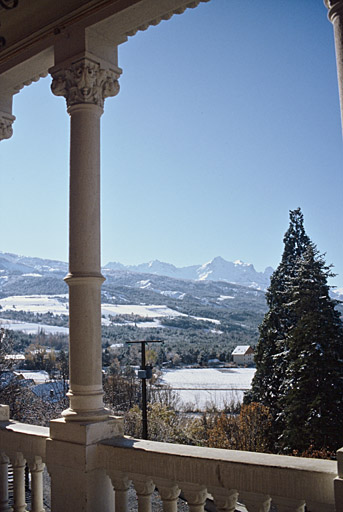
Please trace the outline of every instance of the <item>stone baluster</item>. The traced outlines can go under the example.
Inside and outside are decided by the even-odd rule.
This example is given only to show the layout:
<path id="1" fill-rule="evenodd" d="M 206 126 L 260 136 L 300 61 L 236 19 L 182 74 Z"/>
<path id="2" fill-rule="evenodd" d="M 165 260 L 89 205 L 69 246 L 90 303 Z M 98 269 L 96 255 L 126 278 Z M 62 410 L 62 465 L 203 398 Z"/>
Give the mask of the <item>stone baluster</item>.
<path id="1" fill-rule="evenodd" d="M 243 503 L 246 507 L 249 512 L 269 512 L 271 504 L 271 497 L 268 495 L 250 492 L 243 492 L 239 494 L 239 501 Z"/>
<path id="2" fill-rule="evenodd" d="M 8 502 L 8 467 L 9 459 L 4 452 L 0 452 L 0 512 L 9 512 L 12 510 Z"/>
<path id="3" fill-rule="evenodd" d="M 205 505 L 208 493 L 206 488 L 202 486 L 192 485 L 188 485 L 184 486 L 183 484 L 182 488 L 189 507 L 190 512 L 204 512 L 204 505 Z"/>
<path id="4" fill-rule="evenodd" d="M 121 473 L 113 472 L 108 472 L 115 492 L 115 512 L 128 512 L 128 492 L 130 487 L 131 481 L 125 474 Z"/>
<path id="5" fill-rule="evenodd" d="M 25 469 L 26 461 L 22 453 L 18 452 L 10 457 L 13 469 L 13 487 L 14 501 L 14 505 L 13 512 L 26 512 L 25 489 Z"/>
<path id="6" fill-rule="evenodd" d="M 137 494 L 138 502 L 138 512 L 151 512 L 151 496 L 155 488 L 154 482 L 150 479 L 134 479 L 134 486 Z"/>
<path id="7" fill-rule="evenodd" d="M 45 465 L 42 461 L 41 457 L 36 456 L 32 459 L 28 461 L 31 474 L 31 512 L 44 512 L 45 510 L 43 504 L 43 472 Z"/>
<path id="8" fill-rule="evenodd" d="M 280 512 L 305 512 L 305 501 L 303 500 L 299 500 L 282 497 L 278 497 L 272 496 L 272 504 L 277 506 L 277 511 Z"/>
<path id="9" fill-rule="evenodd" d="M 163 512 L 177 512 L 177 501 L 179 497 L 181 490 L 175 483 L 160 480 L 156 480 L 156 484 L 158 491 L 163 503 Z"/>
<path id="10" fill-rule="evenodd" d="M 214 499 L 215 506 L 218 512 L 234 512 L 236 508 L 237 501 L 238 495 L 238 491 L 234 489 L 227 490 L 223 488 L 217 488 L 213 489 L 209 489 Z"/>

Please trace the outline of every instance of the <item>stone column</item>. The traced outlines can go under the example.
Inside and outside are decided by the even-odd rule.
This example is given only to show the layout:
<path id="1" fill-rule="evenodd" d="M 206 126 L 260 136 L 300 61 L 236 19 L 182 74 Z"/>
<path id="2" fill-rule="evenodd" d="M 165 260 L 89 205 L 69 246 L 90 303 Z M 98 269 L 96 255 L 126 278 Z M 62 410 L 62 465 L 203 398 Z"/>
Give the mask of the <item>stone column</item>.
<path id="1" fill-rule="evenodd" d="M 128 507 L 128 493 L 130 488 L 131 480 L 124 474 L 117 472 L 108 472 L 115 492 L 115 512 L 128 512 L 129 508 Z"/>
<path id="2" fill-rule="evenodd" d="M 0 452 L 0 512 L 9 512 L 12 510 L 8 503 L 8 466 L 9 460 L 5 453 Z"/>
<path id="3" fill-rule="evenodd" d="M 182 485 L 182 489 L 184 492 L 185 497 L 187 501 L 190 512 L 204 512 L 204 505 L 205 505 L 208 493 L 206 488 L 202 486 L 187 484 L 189 485 Z"/>
<path id="4" fill-rule="evenodd" d="M 305 512 L 305 504 L 304 500 L 300 500 L 281 497 L 272 496 L 272 502 L 276 507 L 278 512 Z"/>
<path id="5" fill-rule="evenodd" d="M 100 118 L 103 112 L 104 98 L 118 94 L 119 88 L 118 81 L 119 69 L 114 69 L 101 62 L 97 62 L 92 58 L 85 56 L 75 61 L 71 60 L 50 70 L 53 80 L 51 87 L 53 94 L 66 97 L 67 109 L 71 119 L 70 150 L 70 222 L 69 245 L 69 272 L 65 279 L 69 287 L 70 369 L 70 386 L 68 394 L 70 401 L 70 407 L 62 413 L 66 421 L 98 421 L 108 419 L 108 412 L 103 405 L 101 327 L 101 286 L 104 279 L 101 274 L 100 255 Z"/>
<path id="6" fill-rule="evenodd" d="M 329 10 L 328 16 L 333 25 L 334 29 L 334 34 L 336 55 L 336 59 L 338 80 L 339 93 L 340 99 L 341 113 L 342 125 L 343 123 L 343 0 L 324 0 L 325 5 Z"/>
<path id="7" fill-rule="evenodd" d="M 243 492 L 239 494 L 239 498 L 240 502 L 243 502 L 249 512 L 269 512 L 271 505 L 271 499 L 269 495 L 265 495 L 257 493 L 249 492 Z"/>
<path id="8" fill-rule="evenodd" d="M 43 503 L 43 471 L 45 465 L 40 457 L 33 457 L 35 458 L 29 461 L 29 467 L 31 474 L 31 512 L 44 512 L 45 510 Z"/>
<path id="9" fill-rule="evenodd" d="M 163 512 L 177 512 L 177 504 L 178 500 L 181 490 L 178 486 L 172 482 L 168 484 L 164 482 L 160 482 L 156 482 L 158 489 L 159 493 L 163 503 Z"/>
<path id="10" fill-rule="evenodd" d="M 238 495 L 238 491 L 235 489 L 213 488 L 209 490 L 212 495 L 214 499 L 214 503 L 217 511 L 220 512 L 234 512 L 236 509 Z"/>
<path id="11" fill-rule="evenodd" d="M 151 496 L 155 489 L 155 485 L 153 481 L 149 478 L 145 479 L 141 479 L 135 478 L 134 481 L 134 486 L 137 494 L 138 502 L 138 512 L 151 512 Z"/>
<path id="12" fill-rule="evenodd" d="M 25 489 L 25 467 L 26 461 L 24 458 L 22 453 L 17 452 L 12 458 L 11 456 L 11 461 L 13 468 L 13 485 L 14 505 L 13 512 L 26 512 Z"/>

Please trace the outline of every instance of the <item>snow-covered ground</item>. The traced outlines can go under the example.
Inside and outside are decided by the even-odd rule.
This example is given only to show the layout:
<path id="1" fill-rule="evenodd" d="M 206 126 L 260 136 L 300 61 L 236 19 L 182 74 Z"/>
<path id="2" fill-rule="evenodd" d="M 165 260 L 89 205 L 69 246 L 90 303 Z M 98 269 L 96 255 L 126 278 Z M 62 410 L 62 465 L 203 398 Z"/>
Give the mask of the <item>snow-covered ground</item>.
<path id="1" fill-rule="evenodd" d="M 49 325 L 45 324 L 25 322 L 12 320 L 10 319 L 0 318 L 0 327 L 14 331 L 22 331 L 28 334 L 37 334 L 43 330 L 47 334 L 61 334 L 68 335 L 70 330 L 66 327 Z"/>
<path id="2" fill-rule="evenodd" d="M 55 315 L 68 314 L 68 294 L 62 294 L 60 295 L 38 295 L 16 296 L 12 296 L 0 299 L 1 312 L 12 310 L 23 311 L 35 313 L 45 313 L 50 312 Z"/>
<path id="3" fill-rule="evenodd" d="M 166 306 L 162 305 L 124 305 L 106 304 L 102 304 L 102 314 L 106 316 L 113 315 L 128 315 L 132 314 L 144 317 L 153 318 L 166 317 L 187 316 L 177 311 L 172 309 L 171 309 Z"/>
<path id="4" fill-rule="evenodd" d="M 220 409 L 225 403 L 242 401 L 244 390 L 250 389 L 251 385 L 251 381 L 255 372 L 255 368 L 232 368 L 228 369 L 206 368 L 200 368 L 198 369 L 171 369 L 163 370 L 162 377 L 162 383 L 170 385 L 180 396 L 182 403 L 190 403 L 201 410 L 205 410 L 206 404 L 214 404 Z"/>
<path id="5" fill-rule="evenodd" d="M 139 316 L 145 319 L 149 318 L 150 322 L 129 321 L 125 325 L 136 325 L 141 328 L 148 328 L 161 327 L 160 319 L 164 318 L 187 317 L 187 315 L 179 312 L 164 305 L 138 305 L 120 304 L 120 305 L 104 303 L 101 308 L 102 318 L 102 324 L 107 326 L 111 324 L 109 317 L 114 317 L 118 315 L 132 315 Z M 6 311 L 22 311 L 43 314 L 49 312 L 55 315 L 69 314 L 68 297 L 67 293 L 58 295 L 42 295 L 12 296 L 0 299 L 0 307 L 1 313 L 6 313 Z M 23 323 L 28 327 L 21 329 L 17 326 L 22 322 L 14 322 L 13 320 L 13 330 L 24 330 L 26 331 L 36 324 Z M 219 325 L 220 321 L 215 319 L 211 319 L 192 316 L 193 319 L 207 321 Z M 44 328 L 45 331 L 52 332 L 52 326 L 44 326 L 39 323 L 39 328 Z M 64 327 L 60 330 L 56 327 L 54 332 L 68 333 L 68 329 Z M 37 325 L 33 330 L 37 333 Z"/>

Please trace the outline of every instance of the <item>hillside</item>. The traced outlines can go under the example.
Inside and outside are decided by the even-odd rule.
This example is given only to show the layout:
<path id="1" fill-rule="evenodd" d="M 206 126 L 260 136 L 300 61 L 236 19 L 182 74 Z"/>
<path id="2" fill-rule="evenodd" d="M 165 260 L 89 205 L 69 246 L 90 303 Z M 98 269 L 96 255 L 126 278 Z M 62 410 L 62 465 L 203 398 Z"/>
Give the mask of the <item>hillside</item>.
<path id="1" fill-rule="evenodd" d="M 104 345 L 136 339 L 164 339 L 167 350 L 180 354 L 185 361 L 191 352 L 193 360 L 205 352 L 206 357 L 226 357 L 237 344 L 255 344 L 258 336 L 258 327 L 266 310 L 264 290 L 224 281 L 228 268 L 234 268 L 236 273 L 243 270 L 236 280 L 242 280 L 246 273 L 255 277 L 253 266 L 227 262 L 218 257 L 209 264 L 200 266 L 205 273 L 198 274 L 198 279 L 175 278 L 157 272 L 171 273 L 169 264 L 140 265 L 141 270 L 124 268 L 118 264 L 106 266 L 103 270 L 106 279 L 102 288 L 102 307 L 103 341 Z M 47 333 L 66 335 L 68 323 L 68 289 L 62 278 L 67 274 L 67 263 L 37 258 L 31 258 L 0 252 L 0 321 L 2 325 L 15 330 L 23 330 L 33 338 L 39 327 Z M 208 276 L 217 277 L 218 281 L 212 280 Z"/>

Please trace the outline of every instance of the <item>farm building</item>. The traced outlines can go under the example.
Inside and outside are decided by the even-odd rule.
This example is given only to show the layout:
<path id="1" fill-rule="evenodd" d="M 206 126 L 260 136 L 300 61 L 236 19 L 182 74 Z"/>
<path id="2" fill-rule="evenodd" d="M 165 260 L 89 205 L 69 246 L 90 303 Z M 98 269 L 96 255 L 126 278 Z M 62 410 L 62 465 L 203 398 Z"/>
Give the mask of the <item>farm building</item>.
<path id="1" fill-rule="evenodd" d="M 250 365 L 254 363 L 254 350 L 248 345 L 243 345 L 241 346 L 237 346 L 232 353 L 233 362 L 239 365 Z"/>

